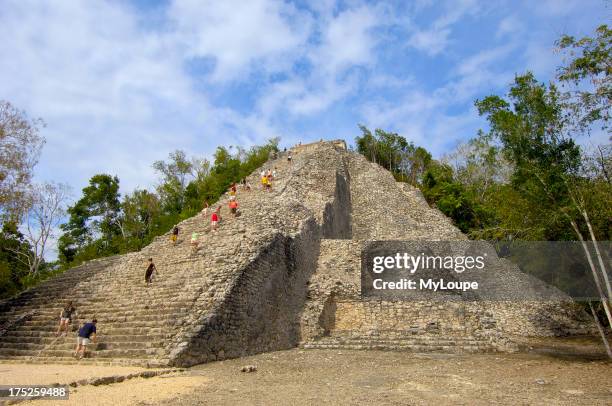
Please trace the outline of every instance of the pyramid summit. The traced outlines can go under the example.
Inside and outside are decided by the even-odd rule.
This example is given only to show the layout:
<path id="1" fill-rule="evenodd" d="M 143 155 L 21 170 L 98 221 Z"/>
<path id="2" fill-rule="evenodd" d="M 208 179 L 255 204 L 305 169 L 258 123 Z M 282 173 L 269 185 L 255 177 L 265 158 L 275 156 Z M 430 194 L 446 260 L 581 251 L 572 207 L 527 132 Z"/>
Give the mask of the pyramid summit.
<path id="1" fill-rule="evenodd" d="M 97 318 L 98 341 L 85 362 L 151 366 L 184 366 L 299 346 L 306 348 L 372 348 L 451 352 L 514 351 L 534 337 L 592 333 L 591 320 L 563 293 L 556 291 L 545 301 L 513 300 L 515 293 L 532 292 L 534 297 L 548 288 L 491 251 L 498 289 L 507 293 L 507 300 L 483 301 L 476 297 L 461 297 L 457 300 L 440 301 L 424 294 L 409 300 L 389 300 L 361 295 L 361 254 L 374 241 L 441 241 L 468 242 L 467 237 L 436 209 L 430 208 L 418 189 L 396 181 L 389 172 L 347 148 L 344 141 L 338 140 L 294 146 L 291 162 L 284 153 L 270 160 L 248 178 L 252 191 L 238 190 L 240 216 L 228 214 L 229 193 L 218 201 L 222 209 L 218 231 L 211 230 L 209 216 L 197 215 L 178 224 L 181 233 L 175 245 L 170 242 L 171 233 L 160 236 L 139 252 L 89 261 L 0 304 L 0 358 L 37 362 L 73 362 L 74 337 L 56 337 L 57 319 L 62 306 L 70 299 L 78 311 L 78 323 Z M 260 188 L 259 171 L 277 167 L 271 192 Z M 149 257 L 153 259 L 158 272 L 149 287 L 142 281 Z M 201 237 L 200 247 L 194 253 L 188 237 L 195 233 Z"/>

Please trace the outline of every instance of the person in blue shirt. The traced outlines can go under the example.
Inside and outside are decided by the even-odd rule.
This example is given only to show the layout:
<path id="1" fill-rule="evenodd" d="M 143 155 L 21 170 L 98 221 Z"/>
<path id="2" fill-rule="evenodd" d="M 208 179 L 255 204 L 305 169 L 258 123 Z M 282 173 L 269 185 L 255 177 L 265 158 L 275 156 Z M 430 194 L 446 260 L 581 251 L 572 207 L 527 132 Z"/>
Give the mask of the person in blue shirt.
<path id="1" fill-rule="evenodd" d="M 94 344 L 96 340 L 96 327 L 97 321 L 95 318 L 90 322 L 85 324 L 79 329 L 77 339 L 77 344 L 75 353 L 75 357 L 79 359 L 85 357 L 86 346 L 93 342 Z M 79 352 L 81 354 L 79 357 Z"/>

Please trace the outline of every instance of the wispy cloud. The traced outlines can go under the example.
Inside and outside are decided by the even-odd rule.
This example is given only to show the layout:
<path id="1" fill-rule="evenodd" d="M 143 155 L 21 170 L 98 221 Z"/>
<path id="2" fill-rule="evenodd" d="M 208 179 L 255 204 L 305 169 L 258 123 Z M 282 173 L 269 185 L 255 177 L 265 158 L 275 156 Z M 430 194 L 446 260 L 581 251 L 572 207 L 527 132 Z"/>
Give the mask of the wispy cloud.
<path id="1" fill-rule="evenodd" d="M 418 29 L 409 37 L 409 44 L 413 47 L 424 52 L 430 56 L 434 56 L 439 54 L 447 48 L 451 42 L 452 26 L 467 15 L 471 15 L 476 13 L 480 10 L 480 6 L 476 0 L 462 0 L 460 1 L 451 1 L 439 3 L 435 3 L 437 7 L 443 10 L 442 14 L 434 20 L 430 27 L 426 29 Z"/>
<path id="2" fill-rule="evenodd" d="M 182 148 L 190 154 L 210 154 L 218 144 L 250 145 L 278 135 L 288 142 L 324 136 L 353 138 L 357 123 L 394 129 L 441 153 L 457 140 L 472 136 L 483 123 L 472 108 L 473 99 L 487 93 L 502 91 L 516 73 L 532 68 L 542 80 L 549 80 L 559 59 L 552 52 L 553 41 L 563 32 L 582 34 L 595 27 L 606 9 L 599 0 L 537 3 L 496 2 L 496 6 L 471 0 L 436 2 L 424 0 L 406 5 L 401 2 L 336 1 L 296 2 L 279 0 L 227 1 L 167 1 L 147 9 L 148 3 L 93 0 L 87 2 L 4 0 L 0 9 L 0 96 L 48 122 L 44 132 L 47 142 L 36 177 L 68 182 L 78 191 L 94 173 L 105 172 L 120 175 L 123 191 L 154 185 L 153 160 L 165 158 L 172 149 Z"/>

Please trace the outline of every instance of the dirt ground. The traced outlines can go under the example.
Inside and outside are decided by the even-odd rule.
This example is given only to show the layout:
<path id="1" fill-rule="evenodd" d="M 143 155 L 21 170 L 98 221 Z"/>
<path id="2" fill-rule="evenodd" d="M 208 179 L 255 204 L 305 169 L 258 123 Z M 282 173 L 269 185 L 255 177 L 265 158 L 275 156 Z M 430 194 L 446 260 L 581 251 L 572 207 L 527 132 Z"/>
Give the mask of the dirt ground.
<path id="1" fill-rule="evenodd" d="M 64 384 L 85 379 L 97 378 L 116 375 L 126 375 L 146 371 L 149 369 L 134 367 L 106 366 L 74 365 L 47 365 L 4 363 L 0 363 L 0 385 L 51 385 L 55 383 L 60 383 Z"/>
<path id="2" fill-rule="evenodd" d="M 189 370 L 188 375 L 207 377 L 209 381 L 165 404 L 170 405 L 195 405 L 200 404 L 223 405 L 247 404 L 251 405 L 318 405 L 323 404 L 354 405 L 358 404 L 413 405 L 541 404 L 594 405 L 612 404 L 612 365 L 599 361 L 583 361 L 556 359 L 548 356 L 531 354 L 493 355 L 434 355 L 368 351 L 337 351 L 331 350 L 309 351 L 292 350 L 203 365 Z M 257 366 L 257 373 L 241 373 L 240 367 L 249 364 Z"/>
<path id="3" fill-rule="evenodd" d="M 317 405 L 322 404 L 345 405 L 379 404 L 384 405 L 479 405 L 500 404 L 517 405 L 530 404 L 553 405 L 612 405 L 612 364 L 604 360 L 597 347 L 578 342 L 551 345 L 530 348 L 531 353 L 459 355 L 439 354 L 413 354 L 405 352 L 319 350 L 305 350 L 295 349 L 200 365 L 175 374 L 145 379 L 140 378 L 116 384 L 95 387 L 83 386 L 71 391 L 69 401 L 44 401 L 45 405 L 196 405 Z M 245 365 L 255 365 L 258 371 L 247 373 L 240 371 Z"/>

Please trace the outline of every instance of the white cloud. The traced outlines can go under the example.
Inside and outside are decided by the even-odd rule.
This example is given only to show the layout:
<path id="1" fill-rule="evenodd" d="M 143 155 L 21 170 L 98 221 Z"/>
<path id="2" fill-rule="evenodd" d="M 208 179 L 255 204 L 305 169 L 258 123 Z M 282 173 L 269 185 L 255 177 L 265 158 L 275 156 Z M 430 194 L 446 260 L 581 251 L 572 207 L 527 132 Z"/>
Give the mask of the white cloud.
<path id="1" fill-rule="evenodd" d="M 411 36 L 410 41 L 411 46 L 426 53 L 431 56 L 434 56 L 441 53 L 448 46 L 449 40 L 448 38 L 451 32 L 449 28 L 445 27 L 443 28 L 437 28 L 416 32 Z"/>
<path id="2" fill-rule="evenodd" d="M 314 64 L 334 74 L 342 70 L 355 65 L 366 65 L 374 62 L 373 48 L 376 44 L 371 31 L 379 22 L 374 10 L 363 6 L 356 9 L 349 9 L 324 22 L 322 43 L 311 56 Z"/>
<path id="3" fill-rule="evenodd" d="M 357 90 L 358 81 L 354 74 L 345 75 L 349 69 L 360 66 L 364 67 L 375 63 L 375 47 L 377 43 L 373 30 L 380 24 L 380 17 L 377 10 L 364 6 L 346 10 L 334 15 L 332 6 L 327 6 L 318 10 L 322 17 L 318 24 L 319 40 L 308 48 L 306 57 L 311 67 L 309 71 L 298 76 L 294 74 L 284 81 L 272 84 L 269 89 L 258 102 L 258 111 L 265 116 L 269 116 L 281 110 L 289 113 L 293 116 L 306 116 L 318 113 Z"/>
<path id="4" fill-rule="evenodd" d="M 409 45 L 425 53 L 430 56 L 435 56 L 443 52 L 449 45 L 451 41 L 452 26 L 467 15 L 473 15 L 479 12 L 480 6 L 476 0 L 463 0 L 459 1 L 450 1 L 443 3 L 435 3 L 438 7 L 444 10 L 444 13 L 432 23 L 430 28 L 426 29 L 417 29 L 413 32 L 408 41 Z"/>
<path id="5" fill-rule="evenodd" d="M 506 36 L 516 36 L 522 34 L 524 29 L 524 25 L 520 19 L 515 15 L 511 15 L 502 19 L 498 25 L 498 28 L 496 34 L 496 38 L 502 38 Z"/>
<path id="6" fill-rule="evenodd" d="M 47 141 L 39 167 L 38 178 L 70 181 L 78 191 L 94 173 L 105 172 L 120 175 L 123 191 L 130 191 L 134 186 L 151 187 L 155 176 L 150 164 L 157 159 L 164 159 L 170 150 L 182 148 L 194 153 L 210 153 L 218 141 L 219 134 L 226 134 L 225 142 L 239 139 L 249 145 L 266 138 L 275 131 L 252 118 L 213 105 L 204 93 L 195 91 L 193 80 L 184 69 L 184 51 L 173 33 L 143 30 L 134 11 L 117 3 L 100 1 L 80 2 L 54 2 L 53 6 L 42 6 L 23 1 L 7 2 L 0 16 L 0 37 L 12 40 L 0 42 L 0 53 L 11 58 L 0 58 L 0 93 L 33 116 L 42 116 L 49 126 L 43 131 Z"/>
<path id="7" fill-rule="evenodd" d="M 169 13 L 176 27 L 176 34 L 186 50 L 186 56 L 193 58 L 211 57 L 216 63 L 212 77 L 213 80 L 223 80 L 234 79 L 248 74 L 255 64 L 268 71 L 277 71 L 285 69 L 300 53 L 300 48 L 308 38 L 310 32 L 311 18 L 307 13 L 300 13 L 293 7 L 281 1 L 274 0 L 230 1 L 200 1 L 193 0 L 173 2 Z"/>

